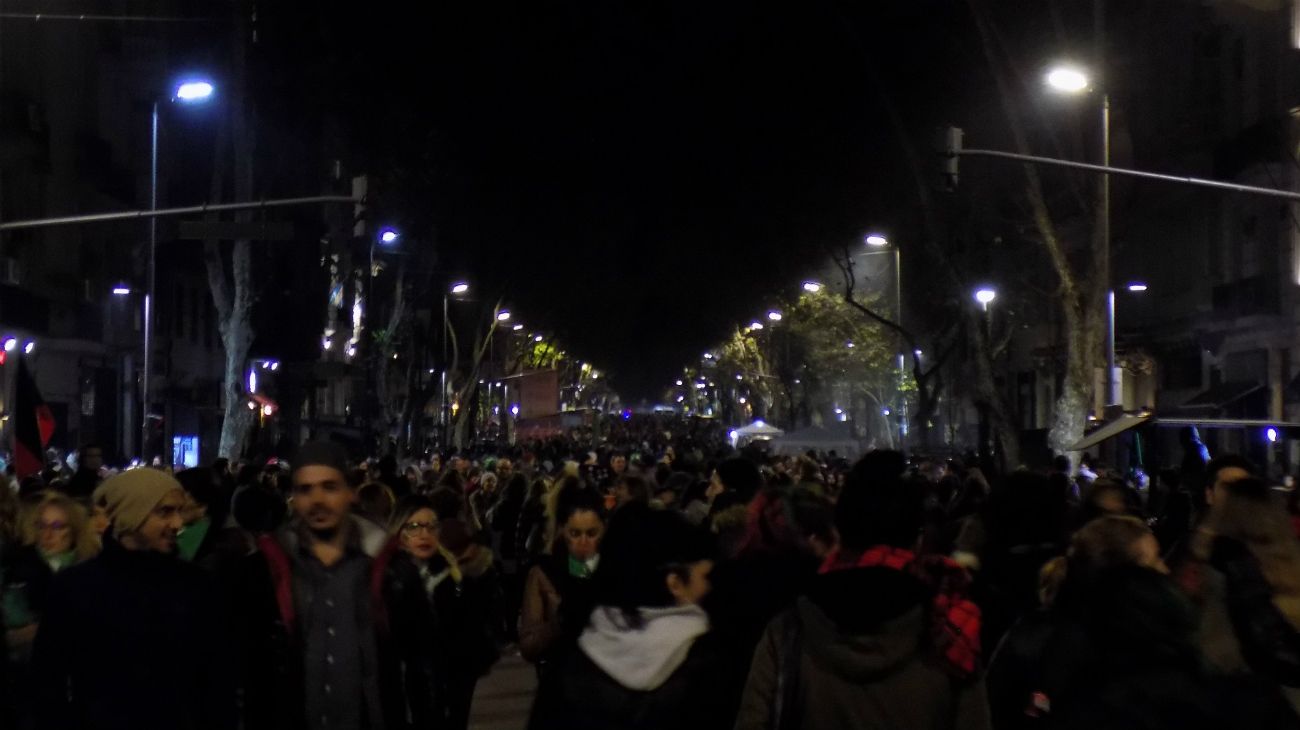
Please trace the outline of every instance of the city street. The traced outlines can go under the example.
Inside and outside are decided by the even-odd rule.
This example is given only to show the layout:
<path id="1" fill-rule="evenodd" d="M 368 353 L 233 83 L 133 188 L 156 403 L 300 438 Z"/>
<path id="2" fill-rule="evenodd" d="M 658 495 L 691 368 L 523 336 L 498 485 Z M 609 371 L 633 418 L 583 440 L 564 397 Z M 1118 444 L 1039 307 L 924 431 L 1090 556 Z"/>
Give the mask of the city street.
<path id="1" fill-rule="evenodd" d="M 476 688 L 469 730 L 524 730 L 527 724 L 536 683 L 536 673 L 532 666 L 513 653 L 504 657 L 487 677 L 481 680 Z"/>

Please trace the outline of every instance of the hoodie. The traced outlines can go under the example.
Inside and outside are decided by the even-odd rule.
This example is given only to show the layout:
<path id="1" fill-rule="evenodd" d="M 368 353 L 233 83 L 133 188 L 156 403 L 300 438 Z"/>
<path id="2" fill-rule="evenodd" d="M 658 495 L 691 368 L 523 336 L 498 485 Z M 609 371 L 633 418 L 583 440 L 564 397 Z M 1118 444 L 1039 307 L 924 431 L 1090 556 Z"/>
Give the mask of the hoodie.
<path id="1" fill-rule="evenodd" d="M 956 678 L 930 644 L 928 629 L 930 598 L 923 584 L 912 575 L 885 568 L 856 568 L 817 576 L 806 597 L 800 598 L 792 612 L 773 621 L 756 650 L 736 725 L 737 730 L 767 730 L 773 727 L 798 727 L 809 730 L 920 728 L 953 728 L 957 730 L 986 730 L 990 726 L 982 681 Z M 788 682 L 796 688 L 790 706 L 779 696 Z M 792 715 L 778 723 L 772 708 L 780 705 Z M 786 657 L 798 646 L 797 660 Z"/>
<path id="2" fill-rule="evenodd" d="M 592 613 L 590 625 L 579 638 L 579 648 L 594 664 L 625 688 L 638 691 L 651 691 L 659 688 L 684 663 L 694 641 L 709 631 L 708 617 L 702 608 L 693 606 L 640 609 L 644 624 L 638 628 L 631 627 L 618 609 L 602 606 Z"/>

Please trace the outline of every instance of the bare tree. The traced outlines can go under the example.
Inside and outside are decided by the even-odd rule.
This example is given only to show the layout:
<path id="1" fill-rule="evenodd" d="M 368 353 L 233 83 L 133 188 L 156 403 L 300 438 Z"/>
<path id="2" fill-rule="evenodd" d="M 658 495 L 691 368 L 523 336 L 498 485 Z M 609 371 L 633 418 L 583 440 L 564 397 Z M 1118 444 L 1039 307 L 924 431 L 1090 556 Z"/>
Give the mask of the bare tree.
<path id="1" fill-rule="evenodd" d="M 208 281 L 217 315 L 224 353 L 223 388 L 224 411 L 218 453 L 220 457 L 234 459 L 240 456 L 254 416 L 247 406 L 248 395 L 244 389 L 244 369 L 254 336 L 251 318 L 254 299 L 253 293 L 251 240 L 242 239 L 232 242 L 228 267 L 219 240 L 210 238 L 204 241 L 204 258 Z M 252 200 L 254 187 L 253 158 L 254 143 L 252 126 L 247 122 L 252 113 L 247 94 L 247 27 L 243 4 L 235 3 L 234 41 L 232 51 L 232 81 L 229 102 L 229 133 L 232 143 L 234 175 L 234 199 Z M 218 133 L 211 187 L 212 200 L 220 200 L 224 184 L 225 124 Z M 251 221 L 251 211 L 240 211 L 235 214 L 236 222 L 245 223 Z"/>

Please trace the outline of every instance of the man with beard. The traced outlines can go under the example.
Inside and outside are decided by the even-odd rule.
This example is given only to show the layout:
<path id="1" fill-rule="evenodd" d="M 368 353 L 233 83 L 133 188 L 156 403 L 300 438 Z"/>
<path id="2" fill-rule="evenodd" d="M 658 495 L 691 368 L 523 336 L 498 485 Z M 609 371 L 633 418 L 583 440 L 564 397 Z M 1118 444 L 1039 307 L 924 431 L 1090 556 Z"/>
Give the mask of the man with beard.
<path id="1" fill-rule="evenodd" d="M 308 728 L 318 730 L 361 728 L 380 730 L 385 726 L 380 696 L 378 622 L 382 621 L 382 600 L 372 586 L 372 559 L 384 547 L 384 532 L 351 514 L 357 493 L 348 483 L 346 453 L 336 444 L 310 441 L 300 449 L 292 476 L 292 521 L 284 529 L 258 539 L 260 557 L 253 562 L 250 596 L 244 604 L 250 612 L 244 679 L 246 728 Z"/>
<path id="2" fill-rule="evenodd" d="M 32 688 L 38 728 L 53 730 L 163 729 L 232 730 L 236 725 L 236 692 L 230 669 L 232 653 L 220 596 L 209 576 L 200 567 L 181 561 L 176 554 L 186 494 L 172 476 L 149 468 L 129 470 L 103 483 L 94 494 L 95 502 L 106 510 L 112 529 L 103 536 L 103 552 L 97 557 L 59 572 L 50 585 L 34 648 Z"/>

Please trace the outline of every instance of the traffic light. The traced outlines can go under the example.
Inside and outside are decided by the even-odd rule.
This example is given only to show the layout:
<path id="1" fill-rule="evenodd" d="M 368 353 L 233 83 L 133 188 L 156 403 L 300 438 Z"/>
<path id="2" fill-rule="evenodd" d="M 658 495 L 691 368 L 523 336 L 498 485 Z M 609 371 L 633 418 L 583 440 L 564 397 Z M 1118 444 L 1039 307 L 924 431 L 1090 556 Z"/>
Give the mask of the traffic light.
<path id="1" fill-rule="evenodd" d="M 942 159 L 940 181 L 942 189 L 951 192 L 957 190 L 958 182 L 959 161 L 962 150 L 962 143 L 963 131 L 956 127 L 946 127 L 940 131 L 939 150 Z"/>

